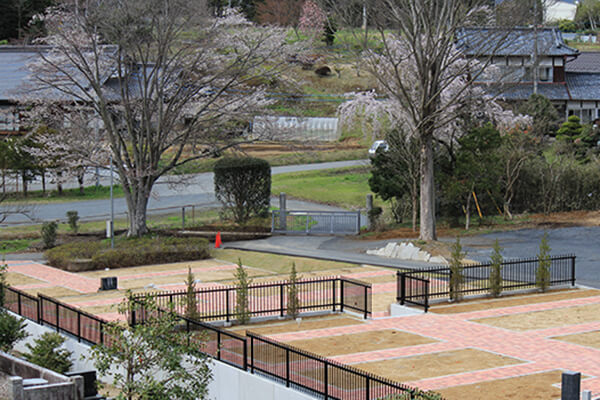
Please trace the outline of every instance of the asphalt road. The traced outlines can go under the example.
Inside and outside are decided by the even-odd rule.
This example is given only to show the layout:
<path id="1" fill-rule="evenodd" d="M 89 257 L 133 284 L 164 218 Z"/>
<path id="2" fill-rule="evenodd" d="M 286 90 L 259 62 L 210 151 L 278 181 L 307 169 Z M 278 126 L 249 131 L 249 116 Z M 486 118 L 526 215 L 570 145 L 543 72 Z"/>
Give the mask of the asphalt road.
<path id="1" fill-rule="evenodd" d="M 403 239 L 392 239 L 381 241 L 356 240 L 350 237 L 302 236 L 274 236 L 268 239 L 227 243 L 225 247 L 247 250 L 253 250 L 299 256 L 303 256 L 354 263 L 368 264 L 398 268 L 419 268 L 432 266 L 431 264 L 380 257 L 366 254 L 366 250 L 384 247 L 389 242 L 401 242 Z M 576 279 L 579 284 L 597 288 L 600 288 L 600 227 L 575 227 L 548 230 L 549 240 L 552 255 L 576 254 Z M 529 229 L 466 237 L 461 238 L 461 243 L 469 258 L 478 261 L 489 261 L 495 240 L 498 239 L 505 259 L 536 257 L 539 251 L 539 244 L 544 231 Z M 456 238 L 439 238 L 443 241 L 453 242 Z"/>
<path id="2" fill-rule="evenodd" d="M 203 173 L 192 175 L 162 177 L 154 186 L 148 206 L 149 214 L 156 214 L 177 212 L 177 208 L 187 205 L 195 205 L 197 210 L 203 208 L 213 208 L 219 206 L 214 195 L 213 173 Z M 65 219 L 66 211 L 77 210 L 80 218 L 86 220 L 100 220 L 107 219 L 110 214 L 110 199 L 103 200 L 96 200 L 41 204 L 29 206 L 29 214 L 32 219 L 20 214 L 10 216 L 4 221 L 3 225 L 25 224 L 42 221 L 61 220 Z M 276 167 L 272 168 L 272 175 L 287 173 L 347 167 L 368 164 L 369 160 L 346 161 Z M 333 208 L 306 203 L 288 201 L 288 209 L 302 207 L 301 210 L 333 210 Z M 115 216 L 120 217 L 124 216 L 127 209 L 125 198 L 119 198 L 114 201 Z M 101 183 L 106 185 L 110 177 L 102 177 Z M 1 206 L 0 211 L 9 209 L 9 206 Z M 30 190 L 35 190 L 37 186 L 33 185 Z"/>

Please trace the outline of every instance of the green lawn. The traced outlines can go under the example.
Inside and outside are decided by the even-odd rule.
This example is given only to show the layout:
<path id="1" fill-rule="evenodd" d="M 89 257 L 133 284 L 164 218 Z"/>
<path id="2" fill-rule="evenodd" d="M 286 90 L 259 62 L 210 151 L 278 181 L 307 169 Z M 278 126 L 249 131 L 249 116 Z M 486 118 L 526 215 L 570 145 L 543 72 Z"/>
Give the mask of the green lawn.
<path id="1" fill-rule="evenodd" d="M 27 249 L 35 240 L 29 239 L 14 239 L 10 240 L 0 240 L 0 254 L 10 253 L 23 251 Z"/>
<path id="2" fill-rule="evenodd" d="M 354 168 L 348 168 L 314 171 L 276 175 L 272 176 L 272 191 L 274 195 L 283 192 L 292 197 L 299 199 L 337 206 L 349 209 L 366 208 L 366 195 L 370 193 L 368 182 L 370 176 L 369 167 Z"/>
<path id="3" fill-rule="evenodd" d="M 14 193 L 6 193 L 7 197 L 4 201 L 3 204 L 18 203 L 39 204 L 53 202 L 65 202 L 104 199 L 110 197 L 110 186 L 90 186 L 84 188 L 84 193 L 81 195 L 79 188 L 71 189 L 64 189 L 61 195 L 55 190 L 47 190 L 45 193 L 40 190 L 28 192 L 27 196 L 24 196 L 22 192 Z M 113 188 L 113 195 L 116 197 L 123 197 L 123 191 L 120 185 L 115 185 Z"/>

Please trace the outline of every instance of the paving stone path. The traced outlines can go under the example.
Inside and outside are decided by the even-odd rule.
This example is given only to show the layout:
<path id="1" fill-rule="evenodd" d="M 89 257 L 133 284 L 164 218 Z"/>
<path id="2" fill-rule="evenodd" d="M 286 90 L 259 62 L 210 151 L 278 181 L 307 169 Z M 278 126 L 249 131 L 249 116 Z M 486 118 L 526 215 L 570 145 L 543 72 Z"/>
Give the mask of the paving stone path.
<path id="1" fill-rule="evenodd" d="M 585 323 L 525 331 L 515 331 L 474 321 L 483 318 L 516 315 L 526 313 L 564 309 L 571 307 L 597 305 L 600 310 L 600 290 L 597 296 L 588 297 L 452 314 L 439 314 L 431 313 L 401 317 L 390 317 L 387 312 L 374 313 L 374 318 L 363 324 L 269 335 L 278 340 L 289 341 L 389 329 L 394 329 L 435 339 L 435 343 L 365 352 L 359 352 L 331 357 L 340 362 L 351 364 L 379 361 L 469 348 L 493 353 L 519 360 L 518 364 L 429 378 L 405 383 L 425 389 L 435 390 L 465 384 L 471 384 L 555 370 L 568 370 L 579 371 L 586 377 L 582 382 L 582 389 L 592 391 L 595 396 L 600 395 L 600 349 L 557 340 L 552 337 L 600 330 L 600 311 L 597 320 Z M 25 289 L 59 286 L 84 294 L 97 292 L 100 279 L 94 279 L 56 269 L 32 261 L 8 261 L 9 270 L 37 279 L 40 283 L 16 286 Z M 188 272 L 178 268 L 173 270 L 125 275 L 119 279 L 127 280 L 176 275 Z M 101 306 L 119 303 L 118 297 L 87 300 L 79 295 L 79 300 L 72 305 L 79 307 Z M 344 275 L 356 279 L 390 275 L 394 272 L 385 271 L 367 271 Z M 395 282 L 373 283 L 373 295 L 395 291 Z M 204 270 L 230 269 L 236 267 L 224 262 L 222 266 L 210 266 L 194 268 L 194 272 L 199 274 Z M 107 312 L 99 316 L 108 319 L 122 319 L 116 312 Z M 184 285 L 176 284 L 163 285 L 169 289 L 182 289 Z M 215 285 L 215 283 L 203 282 L 203 286 Z"/>

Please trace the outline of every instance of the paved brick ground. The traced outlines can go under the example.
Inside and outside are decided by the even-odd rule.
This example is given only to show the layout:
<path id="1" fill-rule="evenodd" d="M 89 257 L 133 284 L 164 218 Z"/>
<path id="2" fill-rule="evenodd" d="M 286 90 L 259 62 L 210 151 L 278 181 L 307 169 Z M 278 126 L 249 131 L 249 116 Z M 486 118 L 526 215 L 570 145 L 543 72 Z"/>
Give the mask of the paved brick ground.
<path id="1" fill-rule="evenodd" d="M 333 358 L 341 362 L 352 364 L 391 359 L 466 348 L 472 348 L 495 353 L 522 360 L 521 364 L 419 380 L 405 383 L 425 389 L 436 389 L 518 376 L 559 369 L 579 371 L 584 375 L 589 377 L 582 382 L 582 389 L 592 391 L 596 396 L 600 394 L 600 349 L 573 344 L 552 339 L 555 336 L 600 330 L 600 313 L 596 322 L 553 328 L 520 332 L 495 327 L 471 321 L 472 319 L 515 314 L 592 304 L 600 304 L 600 290 L 599 296 L 512 307 L 450 315 L 428 314 L 396 318 L 387 318 L 373 319 L 366 324 L 299 332 L 270 335 L 278 340 L 287 341 L 386 329 L 395 329 L 436 339 L 437 343 L 337 356 Z"/>
<path id="2" fill-rule="evenodd" d="M 354 364 L 469 348 L 495 353 L 522 360 L 520 364 L 425 379 L 406 383 L 425 389 L 435 389 L 507 378 L 559 369 L 579 371 L 588 378 L 582 382 L 582 389 L 591 390 L 595 396 L 600 395 L 600 349 L 559 341 L 551 337 L 600 330 L 600 311 L 597 321 L 582 324 L 519 332 L 474 322 L 475 319 L 586 305 L 600 305 L 600 290 L 597 296 L 502 308 L 445 315 L 432 313 L 403 317 L 389 317 L 387 312 L 375 313 L 373 319 L 364 324 L 272 335 L 277 340 L 288 341 L 388 329 L 395 329 L 436 339 L 435 343 L 367 352 L 361 352 L 358 348 L 356 353 L 332 357 L 341 362 Z M 24 274 L 43 282 L 19 286 L 16 288 L 29 289 L 59 286 L 74 290 L 83 294 L 97 292 L 100 279 L 94 279 L 52 268 L 35 262 L 23 261 L 8 261 L 9 271 Z M 120 280 L 176 275 L 188 272 L 178 268 L 173 270 L 121 276 Z M 80 299 L 73 305 L 83 307 L 117 304 L 121 298 L 114 297 L 109 299 L 91 300 Z M 395 282 L 373 284 L 373 295 L 395 291 Z M 394 272 L 381 270 L 346 275 L 355 279 L 389 275 Z M 205 270 L 230 269 L 236 267 L 231 265 L 216 266 L 212 265 Z M 108 313 L 99 315 L 107 319 L 121 319 L 117 313 Z M 183 284 L 163 285 L 169 289 L 183 289 Z M 200 274 L 204 268 L 195 268 L 194 272 Z M 215 283 L 203 282 L 204 287 Z"/>

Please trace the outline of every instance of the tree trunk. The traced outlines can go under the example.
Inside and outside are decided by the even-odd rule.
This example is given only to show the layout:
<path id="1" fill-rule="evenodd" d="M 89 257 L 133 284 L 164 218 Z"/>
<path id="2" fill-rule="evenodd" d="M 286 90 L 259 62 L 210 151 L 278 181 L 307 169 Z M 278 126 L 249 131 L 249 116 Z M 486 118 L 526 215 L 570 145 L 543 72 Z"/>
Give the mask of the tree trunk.
<path id="1" fill-rule="evenodd" d="M 57 172 L 57 191 L 59 196 L 61 196 L 63 193 L 62 180 L 62 172 Z"/>
<path id="2" fill-rule="evenodd" d="M 79 174 L 78 172 L 77 178 L 79 185 L 79 194 L 83 196 L 85 194 L 84 181 L 84 171 L 82 170 Z"/>
<path id="3" fill-rule="evenodd" d="M 119 172 L 120 178 L 123 185 L 128 209 L 129 226 L 128 237 L 138 237 L 142 236 L 148 232 L 147 221 L 147 207 L 150 195 L 154 180 L 148 177 L 140 178 L 128 178 Z"/>
<path id="4" fill-rule="evenodd" d="M 417 186 L 416 182 L 413 182 L 413 186 L 411 195 L 412 199 L 412 228 L 413 232 L 417 232 L 417 225 L 418 203 L 418 197 Z"/>
<path id="5" fill-rule="evenodd" d="M 22 171 L 22 176 L 23 190 L 23 194 L 26 198 L 28 193 L 28 189 L 27 180 L 26 171 Z"/>
<path id="6" fill-rule="evenodd" d="M 467 199 L 465 217 L 466 217 L 465 222 L 465 230 L 468 230 L 470 226 L 470 204 L 472 195 L 470 192 Z"/>
<path id="7" fill-rule="evenodd" d="M 513 220 L 513 216 L 511 212 L 510 211 L 510 203 L 506 201 L 505 201 L 503 205 L 503 209 L 504 217 L 505 221 L 507 219 Z"/>
<path id="8" fill-rule="evenodd" d="M 435 205 L 434 168 L 432 134 L 431 132 L 425 132 L 421 135 L 420 168 L 421 179 L 420 192 L 420 239 L 428 241 L 437 240 L 435 221 Z"/>

